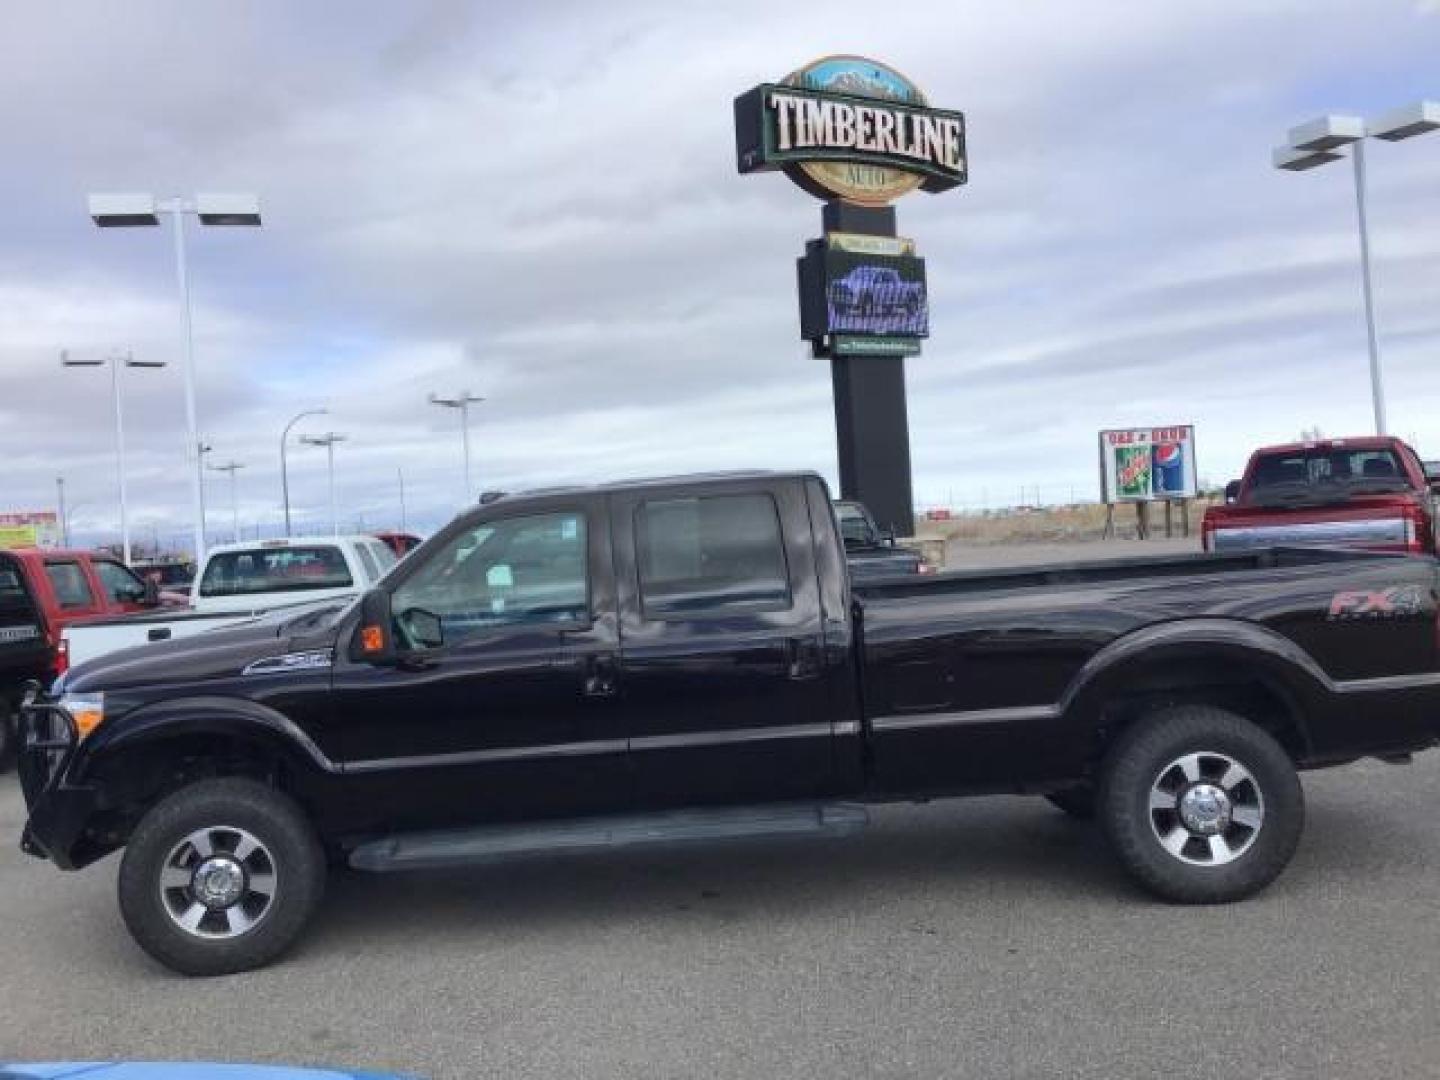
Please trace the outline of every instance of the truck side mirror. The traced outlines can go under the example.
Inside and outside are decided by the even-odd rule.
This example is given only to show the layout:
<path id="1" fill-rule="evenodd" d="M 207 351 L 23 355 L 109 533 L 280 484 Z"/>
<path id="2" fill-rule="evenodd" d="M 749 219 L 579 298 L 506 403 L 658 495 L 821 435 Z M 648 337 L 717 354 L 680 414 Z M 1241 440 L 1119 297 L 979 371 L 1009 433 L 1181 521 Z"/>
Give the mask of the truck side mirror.
<path id="1" fill-rule="evenodd" d="M 894 530 L 890 528 L 877 528 L 877 535 L 878 539 L 881 544 L 893 547 L 896 539 Z"/>
<path id="2" fill-rule="evenodd" d="M 1232 480 L 1226 484 L 1224 491 L 1224 496 L 1227 503 L 1234 502 L 1238 498 L 1241 488 L 1241 480 Z"/>
<path id="3" fill-rule="evenodd" d="M 372 589 L 363 594 L 360 604 L 360 617 L 351 646 L 351 659 L 381 666 L 392 665 L 399 661 L 394 637 L 390 598 L 389 592 L 381 589 Z"/>
<path id="4" fill-rule="evenodd" d="M 159 583 L 155 577 L 147 576 L 143 582 L 143 588 L 140 601 L 144 606 L 155 607 L 160 604 L 160 594 Z"/>

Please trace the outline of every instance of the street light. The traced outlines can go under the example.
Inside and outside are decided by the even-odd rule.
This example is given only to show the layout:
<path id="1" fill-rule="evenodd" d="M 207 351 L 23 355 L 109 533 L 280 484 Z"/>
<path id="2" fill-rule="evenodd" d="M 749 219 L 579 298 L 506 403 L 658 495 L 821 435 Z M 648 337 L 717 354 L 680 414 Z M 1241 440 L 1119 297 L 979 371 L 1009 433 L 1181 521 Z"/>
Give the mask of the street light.
<path id="1" fill-rule="evenodd" d="M 289 492 L 288 487 L 287 444 L 289 434 L 292 428 L 299 420 L 308 416 L 328 414 L 328 410 L 324 408 L 318 408 L 300 412 L 290 419 L 284 427 L 280 441 L 280 453 L 282 472 L 282 496 L 284 508 L 284 524 L 286 537 L 291 536 L 291 522 Z"/>
<path id="2" fill-rule="evenodd" d="M 469 390 L 462 390 L 456 397 L 444 398 L 432 392 L 429 397 L 430 403 L 434 405 L 459 410 L 461 415 L 462 444 L 463 452 L 465 495 L 462 505 L 470 503 L 473 499 L 471 480 L 469 425 L 468 417 L 470 405 L 484 402 L 484 398 L 470 394 Z"/>
<path id="3" fill-rule="evenodd" d="M 1273 150 L 1272 160 L 1276 168 L 1294 172 L 1305 171 L 1342 159 L 1341 147 L 1352 147 L 1363 292 L 1369 355 L 1373 410 L 1376 433 L 1382 435 L 1386 433 L 1386 416 L 1379 347 L 1373 296 L 1368 219 L 1365 156 L 1366 136 L 1394 142 L 1440 128 L 1440 103 L 1422 102 L 1389 112 L 1367 123 L 1359 117 L 1328 115 L 1291 129 L 1288 135 L 1288 145 Z"/>
<path id="4" fill-rule="evenodd" d="M 193 464 L 192 493 L 195 518 L 194 533 L 196 565 L 202 561 L 205 553 L 205 536 L 203 502 L 203 464 L 197 414 L 193 332 L 184 236 L 185 215 L 195 215 L 202 226 L 261 226 L 258 198 L 250 194 L 198 194 L 192 198 L 178 196 L 158 200 L 151 194 L 126 193 L 122 194 L 91 194 L 88 199 L 89 213 L 96 226 L 103 228 L 158 227 L 160 215 L 171 217 L 181 313 L 182 350 L 187 424 L 187 460 Z"/>
<path id="5" fill-rule="evenodd" d="M 345 440 L 347 436 L 333 431 L 321 436 L 300 435 L 300 442 L 307 445 L 326 447 L 327 456 L 330 510 L 332 521 L 332 535 L 339 536 L 334 474 L 334 443 Z"/>
<path id="6" fill-rule="evenodd" d="M 233 461 L 224 464 L 207 466 L 212 471 L 228 473 L 230 477 L 230 489 L 232 509 L 232 543 L 240 543 L 237 486 L 237 471 L 245 467 L 244 463 Z"/>
<path id="7" fill-rule="evenodd" d="M 139 368 L 158 369 L 167 366 L 161 361 L 136 361 L 131 353 L 113 353 L 103 358 L 93 359 L 74 359 L 67 350 L 61 350 L 60 356 L 62 367 L 98 367 L 109 366 L 111 370 L 114 410 L 118 487 L 123 561 L 129 566 L 132 555 L 127 506 L 127 487 L 123 415 L 120 374 L 122 368 Z"/>
<path id="8" fill-rule="evenodd" d="M 202 469 L 199 508 L 202 538 L 206 535 L 207 523 L 207 515 L 205 501 L 205 491 L 203 479 L 203 473 L 206 455 L 213 453 L 213 445 L 201 441 L 197 446 L 198 456 L 200 460 Z M 200 560 L 196 559 L 196 564 L 198 567 Z"/>

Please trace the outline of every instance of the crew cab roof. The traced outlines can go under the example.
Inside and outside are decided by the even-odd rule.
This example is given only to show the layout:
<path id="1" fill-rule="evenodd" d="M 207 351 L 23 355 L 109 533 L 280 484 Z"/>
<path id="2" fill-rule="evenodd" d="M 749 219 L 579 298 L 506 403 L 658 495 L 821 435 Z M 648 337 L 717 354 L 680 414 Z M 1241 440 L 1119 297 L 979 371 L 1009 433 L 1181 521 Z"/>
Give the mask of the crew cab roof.
<path id="1" fill-rule="evenodd" d="M 576 484 L 537 488 L 502 494 L 482 505 L 488 506 L 527 500 L 581 494 L 590 495 L 649 488 L 684 486 L 702 486 L 733 481 L 819 478 L 819 474 L 811 470 L 778 471 L 774 470 L 734 470 L 657 476 L 599 482 L 594 484 Z"/>
<path id="2" fill-rule="evenodd" d="M 327 535 L 323 536 L 267 538 L 245 542 L 211 545 L 207 550 L 207 558 L 216 554 L 245 551 L 353 544 L 368 545 L 377 542 L 374 536 L 366 534 L 343 534 L 339 536 Z"/>
<path id="3" fill-rule="evenodd" d="M 118 561 L 118 557 L 109 553 L 83 549 L 24 547 L 22 548 L 0 548 L 0 554 L 27 561 L 34 561 L 56 559 L 114 559 Z"/>

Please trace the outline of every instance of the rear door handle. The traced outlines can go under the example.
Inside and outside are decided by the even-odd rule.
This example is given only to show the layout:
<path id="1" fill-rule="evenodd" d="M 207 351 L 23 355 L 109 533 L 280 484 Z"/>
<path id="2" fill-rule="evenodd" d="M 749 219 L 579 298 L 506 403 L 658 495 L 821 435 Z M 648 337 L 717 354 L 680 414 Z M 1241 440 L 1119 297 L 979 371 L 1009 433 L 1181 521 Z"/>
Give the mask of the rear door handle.
<path id="1" fill-rule="evenodd" d="M 801 680 L 814 677 L 818 674 L 818 666 L 815 662 L 815 646 L 809 639 L 797 638 L 786 639 L 787 677 L 793 680 Z"/>
<path id="2" fill-rule="evenodd" d="M 617 692 L 618 668 L 614 654 L 594 654 L 586 658 L 585 667 L 584 690 L 585 695 L 591 697 L 612 697 Z"/>

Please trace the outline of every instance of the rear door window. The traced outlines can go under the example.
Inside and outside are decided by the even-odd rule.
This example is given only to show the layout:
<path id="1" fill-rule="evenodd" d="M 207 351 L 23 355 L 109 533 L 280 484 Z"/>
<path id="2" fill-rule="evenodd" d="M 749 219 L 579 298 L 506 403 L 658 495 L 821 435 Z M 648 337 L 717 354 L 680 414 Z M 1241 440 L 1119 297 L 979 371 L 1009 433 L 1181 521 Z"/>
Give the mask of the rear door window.
<path id="1" fill-rule="evenodd" d="M 138 577 L 128 569 L 120 564 L 106 560 L 96 560 L 93 564 L 102 587 L 111 601 L 122 604 L 139 602 L 144 597 L 145 587 Z"/>
<path id="2" fill-rule="evenodd" d="M 82 609 L 96 606 L 96 599 L 88 579 L 79 563 L 73 560 L 49 561 L 45 565 L 46 574 L 59 606 L 63 609 Z"/>
<path id="3" fill-rule="evenodd" d="M 200 584 L 200 596 L 205 597 L 225 597 L 352 587 L 355 582 L 341 550 L 332 544 L 314 546 L 262 548 L 225 552 L 213 556 L 207 566 Z"/>
<path id="4" fill-rule="evenodd" d="M 769 493 L 704 496 L 645 501 L 637 508 L 635 524 L 641 599 L 646 618 L 659 619 L 785 609 L 792 605 L 778 508 Z"/>

